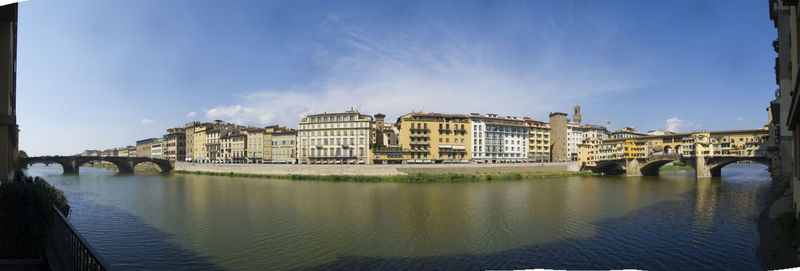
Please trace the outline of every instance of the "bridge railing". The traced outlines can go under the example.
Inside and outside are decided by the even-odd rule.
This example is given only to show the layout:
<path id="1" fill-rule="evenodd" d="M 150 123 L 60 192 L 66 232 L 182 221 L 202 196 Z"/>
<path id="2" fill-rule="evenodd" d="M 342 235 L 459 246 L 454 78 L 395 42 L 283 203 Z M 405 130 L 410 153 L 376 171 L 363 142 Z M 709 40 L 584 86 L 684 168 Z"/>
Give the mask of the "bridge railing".
<path id="1" fill-rule="evenodd" d="M 47 259 L 53 262 L 63 270 L 67 271 L 76 270 L 110 270 L 109 266 L 98 253 L 79 233 L 61 212 L 57 207 L 53 206 L 54 225 L 52 234 L 51 245 L 53 252 L 54 259 Z"/>

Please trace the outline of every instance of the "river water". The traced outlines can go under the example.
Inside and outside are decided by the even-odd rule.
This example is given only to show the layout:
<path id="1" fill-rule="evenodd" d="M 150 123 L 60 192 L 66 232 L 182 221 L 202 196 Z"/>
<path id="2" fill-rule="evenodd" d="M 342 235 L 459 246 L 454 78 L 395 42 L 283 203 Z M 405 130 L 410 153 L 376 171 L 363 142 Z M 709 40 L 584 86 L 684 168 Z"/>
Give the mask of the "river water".
<path id="1" fill-rule="evenodd" d="M 757 165 L 731 165 L 724 168 L 721 177 L 696 180 L 692 172 L 670 172 L 658 177 L 635 177 L 613 176 L 555 178 L 516 181 L 412 184 L 402 183 L 338 183 L 172 174 L 168 175 L 141 173 L 120 176 L 112 171 L 93 168 L 80 168 L 80 175 L 62 176 L 60 166 L 33 165 L 26 173 L 41 176 L 65 193 L 72 208 L 70 220 L 111 265 L 121 270 L 295 270 L 299 269 L 322 270 L 466 270 L 544 268 L 570 269 L 731 270 L 763 269 L 755 255 L 759 239 L 756 227 L 758 214 L 765 204 L 770 178 L 764 167 Z"/>

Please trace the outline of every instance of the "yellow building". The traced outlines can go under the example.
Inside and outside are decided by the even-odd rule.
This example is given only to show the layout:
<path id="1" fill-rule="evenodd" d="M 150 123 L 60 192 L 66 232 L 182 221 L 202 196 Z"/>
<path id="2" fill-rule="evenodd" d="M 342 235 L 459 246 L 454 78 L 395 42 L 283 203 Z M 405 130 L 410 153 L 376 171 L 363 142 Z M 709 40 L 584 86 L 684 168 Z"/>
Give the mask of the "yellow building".
<path id="1" fill-rule="evenodd" d="M 603 141 L 601 139 L 592 137 L 584 139 L 582 144 L 578 145 L 580 152 L 579 158 L 582 166 L 596 166 L 596 161 L 598 160 L 599 152 L 599 147 Z"/>
<path id="2" fill-rule="evenodd" d="M 647 155 L 646 149 L 647 142 L 638 141 L 627 139 L 623 146 L 623 158 L 645 158 Z"/>
<path id="3" fill-rule="evenodd" d="M 470 136 L 471 128 L 469 116 L 419 112 L 406 114 L 397 119 L 396 125 L 399 131 L 398 139 L 403 155 L 403 160 L 407 163 L 468 163 L 471 158 L 470 152 L 471 148 Z"/>
<path id="4" fill-rule="evenodd" d="M 281 128 L 274 131 L 271 135 L 271 152 L 272 162 L 277 163 L 287 163 L 292 164 L 296 163 L 297 131 L 289 128 Z M 353 156 L 352 149 L 350 149 L 350 155 Z"/>
<path id="5" fill-rule="evenodd" d="M 531 119 L 526 119 L 526 122 L 530 128 L 529 127 L 528 146 L 528 162 L 550 162 L 550 129 L 546 123 Z"/>
<path id="6" fill-rule="evenodd" d="M 193 155 L 192 160 L 196 162 L 208 162 L 208 152 L 206 148 L 206 130 L 213 127 L 210 125 L 202 125 L 198 126 L 195 126 L 193 134 L 193 149 L 192 153 Z"/>
<path id="7" fill-rule="evenodd" d="M 264 152 L 267 141 L 264 140 L 265 133 L 265 129 L 261 128 L 249 128 L 244 131 L 247 137 L 247 156 L 246 163 L 262 163 L 266 161 Z"/>

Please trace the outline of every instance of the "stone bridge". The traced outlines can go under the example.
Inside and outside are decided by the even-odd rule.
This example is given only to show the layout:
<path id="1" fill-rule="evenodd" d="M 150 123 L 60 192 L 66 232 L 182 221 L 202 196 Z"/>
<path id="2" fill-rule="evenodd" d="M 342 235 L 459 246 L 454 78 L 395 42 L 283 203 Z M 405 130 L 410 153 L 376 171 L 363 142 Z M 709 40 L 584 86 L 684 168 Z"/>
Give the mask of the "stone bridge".
<path id="1" fill-rule="evenodd" d="M 149 162 L 156 164 L 160 168 L 161 172 L 168 172 L 172 170 L 173 166 L 169 160 L 162 159 L 135 157 L 121 157 L 99 156 L 40 156 L 36 157 L 20 158 L 17 166 L 21 167 L 36 163 L 46 163 L 44 164 L 56 163 L 61 165 L 65 174 L 79 173 L 79 168 L 81 165 L 95 161 L 104 161 L 109 162 L 115 165 L 120 173 L 133 173 L 135 166 L 140 163 Z"/>
<path id="2" fill-rule="evenodd" d="M 771 166 L 771 159 L 765 156 L 715 156 L 685 157 L 678 154 L 667 154 L 665 155 L 655 155 L 645 158 L 636 158 L 618 159 L 598 161 L 596 166 L 593 171 L 612 174 L 624 173 L 628 176 L 655 176 L 659 175 L 659 168 L 671 162 L 681 162 L 695 169 L 697 178 L 716 177 L 721 176 L 721 169 L 725 166 L 729 164 L 741 161 L 749 161 Z"/>

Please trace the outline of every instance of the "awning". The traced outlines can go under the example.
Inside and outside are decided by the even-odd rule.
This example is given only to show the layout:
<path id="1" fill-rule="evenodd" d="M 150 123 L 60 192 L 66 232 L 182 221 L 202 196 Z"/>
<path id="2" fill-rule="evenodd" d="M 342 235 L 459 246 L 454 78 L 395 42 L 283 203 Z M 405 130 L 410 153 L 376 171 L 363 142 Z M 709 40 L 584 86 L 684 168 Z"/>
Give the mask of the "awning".
<path id="1" fill-rule="evenodd" d="M 465 146 L 461 146 L 458 145 L 451 147 L 456 150 L 465 150 L 466 148 Z"/>
<path id="2" fill-rule="evenodd" d="M 439 145 L 439 148 L 453 148 L 453 146 L 451 145 Z"/>

